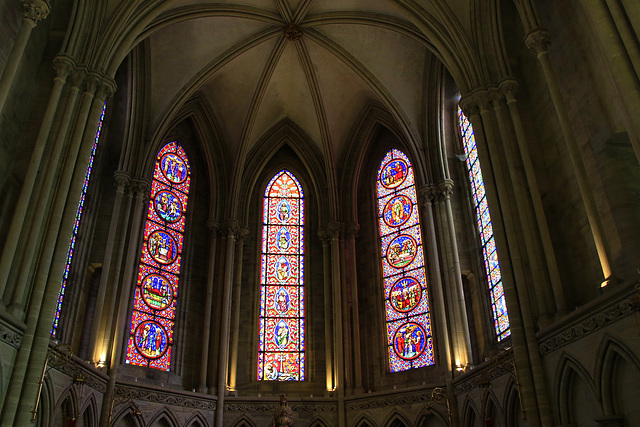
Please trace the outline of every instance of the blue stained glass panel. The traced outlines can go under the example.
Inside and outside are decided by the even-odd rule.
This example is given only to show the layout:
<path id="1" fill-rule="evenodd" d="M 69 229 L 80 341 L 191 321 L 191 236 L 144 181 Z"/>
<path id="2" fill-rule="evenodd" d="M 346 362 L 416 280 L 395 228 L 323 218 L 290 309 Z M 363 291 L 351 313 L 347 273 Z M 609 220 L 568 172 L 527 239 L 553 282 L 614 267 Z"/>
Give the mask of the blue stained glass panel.
<path id="1" fill-rule="evenodd" d="M 501 278 L 498 256 L 493 235 L 493 230 L 490 213 L 485 195 L 485 189 L 472 125 L 459 107 L 458 114 L 459 124 L 466 156 L 466 161 L 477 220 L 478 233 L 483 246 L 483 253 L 494 320 L 495 330 L 498 341 L 503 340 L 510 335 L 510 328 L 508 315 Z"/>

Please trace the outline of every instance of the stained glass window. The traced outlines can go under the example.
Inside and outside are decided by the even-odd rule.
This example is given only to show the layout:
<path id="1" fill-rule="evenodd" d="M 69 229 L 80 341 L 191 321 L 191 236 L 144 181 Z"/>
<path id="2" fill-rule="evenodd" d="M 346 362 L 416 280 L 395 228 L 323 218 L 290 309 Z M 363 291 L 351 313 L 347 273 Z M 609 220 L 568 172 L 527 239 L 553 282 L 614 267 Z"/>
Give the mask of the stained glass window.
<path id="1" fill-rule="evenodd" d="M 64 297 L 76 240 L 78 232 L 87 190 L 92 170 L 93 163 L 99 140 L 106 109 L 106 102 L 103 107 L 90 157 L 77 210 L 73 227 L 72 235 L 67 255 L 66 263 L 61 282 L 56 308 L 55 315 L 51 331 L 51 335 L 55 338 L 59 324 L 62 305 Z"/>
<path id="2" fill-rule="evenodd" d="M 429 305 L 416 192 L 412 164 L 404 153 L 396 149 L 391 149 L 385 156 L 378 171 L 377 180 L 377 201 L 381 243 L 381 258 L 383 273 L 386 319 L 387 341 L 391 373 L 432 365 L 434 361 Z"/>
<path id="3" fill-rule="evenodd" d="M 259 323 L 259 343 L 257 376 L 258 380 L 268 380 L 285 381 L 304 380 L 305 370 L 304 282 L 304 200 L 302 186 L 290 171 L 282 170 L 273 177 L 267 186 L 264 194 L 261 267 L 261 289 Z"/>
<path id="4" fill-rule="evenodd" d="M 146 222 L 145 223 L 143 245 L 130 325 L 126 363 L 169 371 L 170 364 L 178 289 L 188 195 L 190 184 L 190 167 L 185 152 L 178 142 L 171 142 L 163 147 L 157 155 Z"/>
<path id="5" fill-rule="evenodd" d="M 476 217 L 476 222 L 481 241 L 492 309 L 495 329 L 498 341 L 502 340 L 510 335 L 510 327 L 502 280 L 489 209 L 485 193 L 485 187 L 479 160 L 473 128 L 470 122 L 459 107 L 458 110 L 459 122 L 466 158 L 466 162 Z"/>

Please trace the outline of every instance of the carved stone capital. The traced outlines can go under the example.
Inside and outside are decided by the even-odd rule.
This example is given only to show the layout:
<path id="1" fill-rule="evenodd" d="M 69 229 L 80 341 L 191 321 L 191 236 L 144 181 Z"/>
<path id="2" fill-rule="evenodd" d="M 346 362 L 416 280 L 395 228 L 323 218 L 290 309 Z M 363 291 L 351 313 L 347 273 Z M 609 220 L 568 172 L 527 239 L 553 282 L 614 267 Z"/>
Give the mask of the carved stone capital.
<path id="1" fill-rule="evenodd" d="M 450 198 L 453 192 L 454 183 L 453 181 L 449 179 L 445 179 L 437 187 L 439 195 L 444 198 Z"/>
<path id="2" fill-rule="evenodd" d="M 136 193 L 138 197 L 145 199 L 149 197 L 150 190 L 151 186 L 151 182 L 145 178 L 139 178 L 131 182 L 131 186 L 135 188 Z"/>
<path id="3" fill-rule="evenodd" d="M 42 0 L 21 0 L 22 5 L 24 10 L 24 18 L 29 20 L 36 24 L 40 21 L 46 19 L 46 18 L 50 12 L 50 6 L 48 1 Z"/>
<path id="4" fill-rule="evenodd" d="M 431 184 L 427 184 L 419 187 L 419 194 L 420 200 L 423 205 L 432 204 L 437 198 L 438 194 L 438 190 L 436 185 Z"/>
<path id="5" fill-rule="evenodd" d="M 83 68 L 79 68 L 75 67 L 70 73 L 70 82 L 72 86 L 76 88 L 80 88 L 84 82 L 84 81 L 86 77 L 86 72 Z"/>
<path id="6" fill-rule="evenodd" d="M 527 47 L 535 52 L 539 56 L 543 53 L 547 52 L 549 45 L 551 41 L 549 32 L 544 29 L 535 29 L 527 34 L 525 38 L 525 43 Z"/>
<path id="7" fill-rule="evenodd" d="M 64 82 L 67 78 L 69 74 L 75 67 L 75 63 L 70 57 L 59 55 L 53 61 L 53 67 L 56 74 L 56 79 L 60 79 Z"/>
<path id="8" fill-rule="evenodd" d="M 487 100 L 489 104 L 493 106 L 494 109 L 497 109 L 502 108 L 502 101 L 504 100 L 504 96 L 499 89 L 500 88 L 494 87 L 492 87 L 488 89 L 487 94 Z"/>
<path id="9" fill-rule="evenodd" d="M 508 78 L 501 81 L 499 85 L 499 89 L 501 93 L 506 97 L 507 103 L 514 101 L 516 101 L 516 98 L 519 86 L 517 82 L 514 78 Z"/>
<path id="10" fill-rule="evenodd" d="M 289 23 L 283 30 L 283 34 L 285 38 L 286 39 L 290 41 L 295 41 L 300 39 L 303 35 L 303 29 L 298 25 L 293 23 Z"/>
<path id="11" fill-rule="evenodd" d="M 227 235 L 227 237 L 233 237 L 235 240 L 236 234 L 239 228 L 239 224 L 237 220 L 226 220 L 223 226 L 223 227 L 226 231 Z"/>
<path id="12" fill-rule="evenodd" d="M 360 229 L 360 225 L 357 223 L 346 223 L 348 224 L 344 224 L 344 228 L 343 229 L 346 236 L 350 238 L 357 238 Z"/>
<path id="13" fill-rule="evenodd" d="M 236 231 L 236 241 L 240 243 L 243 243 L 245 238 L 247 237 L 249 233 L 249 229 L 246 227 L 239 227 Z"/>
<path id="14" fill-rule="evenodd" d="M 320 230 L 318 233 L 318 237 L 319 237 L 323 246 L 330 244 L 331 238 L 331 234 L 325 230 Z"/>
<path id="15" fill-rule="evenodd" d="M 129 183 L 131 179 L 130 174 L 124 171 L 119 170 L 115 172 L 114 172 L 113 176 L 116 184 L 117 192 L 124 194 L 126 187 Z"/>
<path id="16" fill-rule="evenodd" d="M 100 79 L 99 76 L 98 76 L 93 73 L 88 73 L 85 80 L 85 93 L 94 94 L 95 94 L 97 90 L 100 83 Z"/>
<path id="17" fill-rule="evenodd" d="M 114 80 L 100 75 L 96 92 L 96 98 L 100 100 L 105 101 L 109 99 L 115 92 L 117 88 L 117 86 Z"/>
<path id="18" fill-rule="evenodd" d="M 218 232 L 220 228 L 220 223 L 216 220 L 212 219 L 208 219 L 206 223 L 207 227 L 210 232 L 216 233 Z"/>
<path id="19" fill-rule="evenodd" d="M 331 236 L 332 239 L 338 239 L 343 230 L 344 226 L 344 224 L 340 222 L 330 222 L 327 227 L 327 231 Z"/>

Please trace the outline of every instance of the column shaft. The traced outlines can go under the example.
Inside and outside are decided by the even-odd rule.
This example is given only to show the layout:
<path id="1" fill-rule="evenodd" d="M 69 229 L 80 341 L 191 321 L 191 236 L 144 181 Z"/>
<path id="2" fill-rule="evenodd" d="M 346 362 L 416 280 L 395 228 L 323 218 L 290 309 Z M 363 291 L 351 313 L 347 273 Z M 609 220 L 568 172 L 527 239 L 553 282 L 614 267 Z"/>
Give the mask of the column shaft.
<path id="1" fill-rule="evenodd" d="M 201 359 L 199 387 L 198 391 L 205 394 L 208 390 L 207 380 L 208 376 L 209 346 L 211 331 L 211 325 L 214 283 L 215 281 L 215 266 L 217 243 L 217 236 L 219 224 L 212 220 L 207 223 L 210 232 L 209 243 L 209 252 L 206 295 L 203 331 L 203 337 Z"/>
<path id="2" fill-rule="evenodd" d="M 237 248 L 236 261 L 236 269 L 234 277 L 235 280 L 233 306 L 233 314 L 231 356 L 230 364 L 229 385 L 230 389 L 235 391 L 236 385 L 237 364 L 239 335 L 240 315 L 240 311 L 242 276 L 243 255 L 244 239 L 248 233 L 248 229 L 244 228 L 239 228 L 237 235 L 238 239 L 236 243 Z"/>
<path id="3" fill-rule="evenodd" d="M 326 388 L 327 392 L 331 392 L 335 389 L 334 372 L 333 368 L 334 362 L 333 354 L 332 350 L 333 346 L 332 319 L 331 305 L 329 302 L 333 300 L 331 289 L 331 266 L 330 253 L 331 249 L 330 244 L 330 235 L 325 232 L 320 232 L 319 236 L 322 242 L 323 254 L 323 272 L 324 294 L 324 300 L 325 350 L 325 362 Z"/>
<path id="4" fill-rule="evenodd" d="M 344 386 L 344 366 L 345 360 L 343 334 L 343 320 L 341 279 L 340 244 L 339 236 L 342 227 L 340 223 L 333 222 L 329 224 L 328 231 L 331 237 L 331 275 L 333 295 L 334 317 L 334 331 L 335 367 L 334 386 L 338 395 L 338 425 L 342 427 L 346 423 L 344 397 L 345 393 Z"/>
<path id="5" fill-rule="evenodd" d="M 355 393 L 362 393 L 362 367 L 360 340 L 359 306 L 356 258 L 356 248 L 355 241 L 359 228 L 358 224 L 353 223 L 346 226 L 346 235 L 347 239 L 346 243 L 348 254 L 344 257 L 347 262 L 347 267 L 350 278 L 351 304 L 352 316 L 350 320 L 352 323 L 352 336 L 353 366 L 354 380 L 353 389 Z"/>

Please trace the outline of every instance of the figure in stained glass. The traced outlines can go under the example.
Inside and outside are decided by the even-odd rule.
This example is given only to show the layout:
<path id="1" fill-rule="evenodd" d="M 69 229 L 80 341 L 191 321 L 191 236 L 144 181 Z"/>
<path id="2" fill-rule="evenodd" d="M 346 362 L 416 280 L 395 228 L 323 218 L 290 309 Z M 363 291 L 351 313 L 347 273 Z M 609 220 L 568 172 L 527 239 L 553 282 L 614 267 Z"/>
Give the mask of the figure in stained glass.
<path id="1" fill-rule="evenodd" d="M 171 304 L 173 297 L 169 281 L 167 278 L 159 274 L 150 274 L 144 278 L 142 286 L 142 297 L 146 304 L 151 308 L 157 310 L 164 310 Z"/>
<path id="2" fill-rule="evenodd" d="M 291 208 L 289 204 L 286 200 L 284 200 L 279 203 L 277 210 L 278 212 L 278 218 L 281 222 L 285 222 L 289 220 L 291 213 Z"/>
<path id="3" fill-rule="evenodd" d="M 168 153 L 163 156 L 161 163 L 162 171 L 165 177 L 170 181 L 175 184 L 179 184 L 185 181 L 187 177 L 187 169 L 185 160 L 177 154 L 173 153 Z"/>
<path id="4" fill-rule="evenodd" d="M 276 238 L 278 248 L 283 251 L 288 249 L 290 244 L 291 236 L 288 230 L 284 227 L 278 231 Z"/>
<path id="5" fill-rule="evenodd" d="M 289 293 L 283 288 L 280 288 L 277 294 L 275 305 L 276 310 L 282 314 L 286 313 L 289 309 L 289 305 L 290 297 Z"/>
<path id="6" fill-rule="evenodd" d="M 155 198 L 155 208 L 159 217 L 168 222 L 173 223 L 179 220 L 182 215 L 182 207 L 179 198 L 173 193 L 169 191 L 159 191 Z"/>
<path id="7" fill-rule="evenodd" d="M 167 333 L 161 325 L 152 321 L 148 321 L 140 323 L 136 330 L 136 347 L 143 355 L 151 359 L 156 359 L 162 356 L 166 350 L 167 346 Z"/>
<path id="8" fill-rule="evenodd" d="M 416 213 L 417 204 L 412 165 L 404 153 L 393 148 L 385 156 L 378 171 L 377 191 L 383 272 L 388 294 L 386 304 L 387 336 L 390 372 L 397 372 L 434 364 L 432 345 L 429 308 L 422 253 L 422 246 L 419 219 Z"/>
<path id="9" fill-rule="evenodd" d="M 148 241 L 148 250 L 153 259 L 159 263 L 164 264 L 170 264 L 175 261 L 177 254 L 177 244 L 174 238 L 170 235 L 162 231 L 157 231 L 152 233 Z"/>

